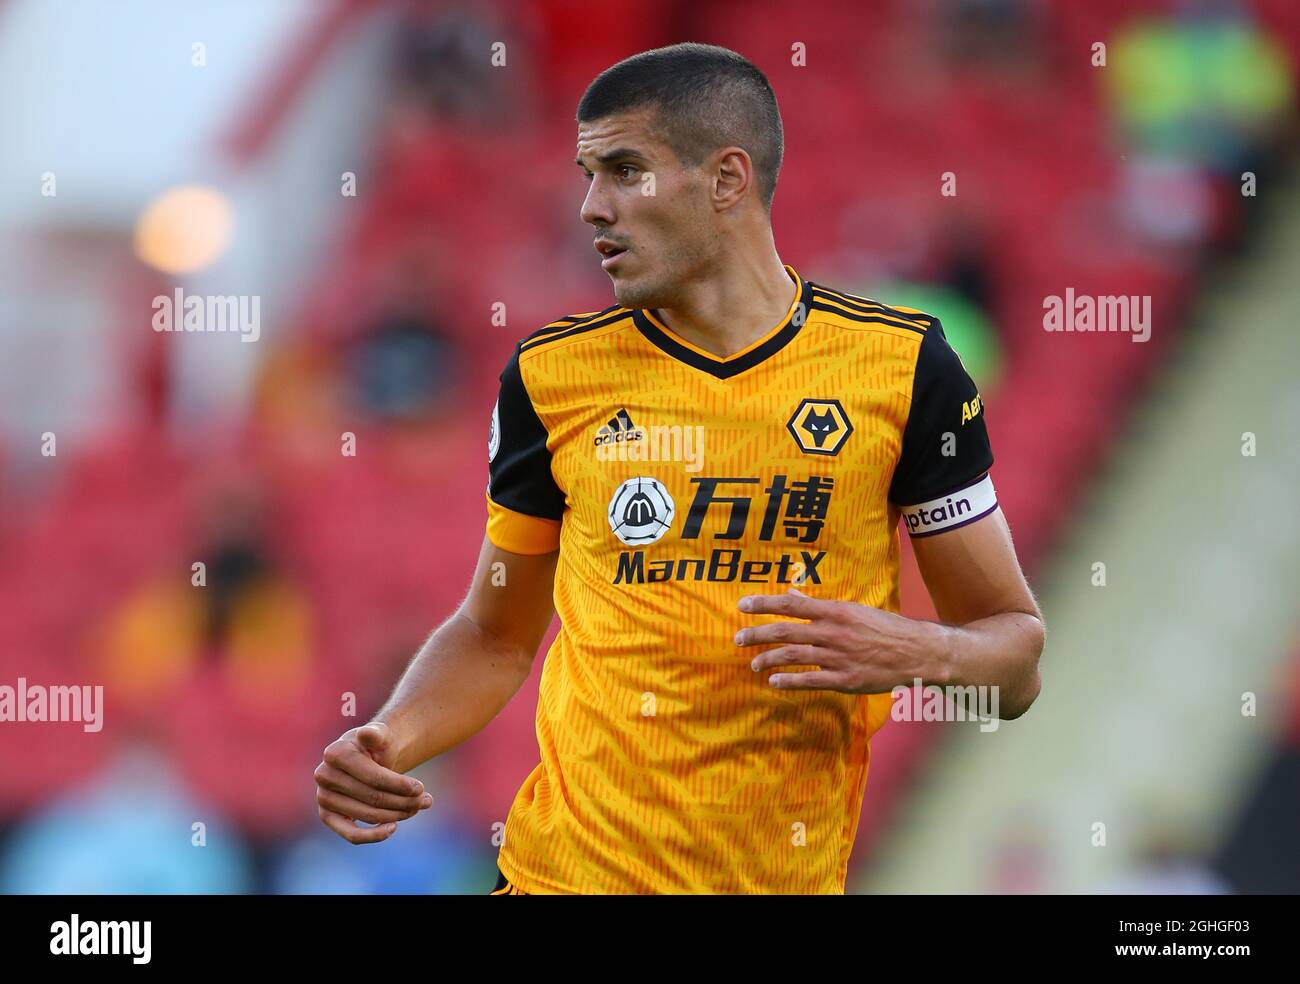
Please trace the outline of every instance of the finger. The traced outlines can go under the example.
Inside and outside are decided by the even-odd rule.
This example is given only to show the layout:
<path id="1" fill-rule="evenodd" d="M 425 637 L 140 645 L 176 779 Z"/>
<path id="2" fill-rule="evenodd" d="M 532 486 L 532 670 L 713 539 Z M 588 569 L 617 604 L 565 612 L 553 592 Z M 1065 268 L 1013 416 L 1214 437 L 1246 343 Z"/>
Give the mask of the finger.
<path id="1" fill-rule="evenodd" d="M 326 749 L 325 762 L 359 780 L 365 785 L 388 792 L 406 796 L 423 794 L 423 786 L 419 781 L 396 772 L 378 764 L 361 750 L 356 744 L 348 742 L 338 742 Z"/>
<path id="2" fill-rule="evenodd" d="M 751 668 L 758 672 L 778 667 L 795 666 L 812 666 L 837 668 L 837 654 L 832 650 L 810 645 L 788 645 L 765 651 L 754 658 L 751 662 Z"/>
<path id="3" fill-rule="evenodd" d="M 323 762 L 316 770 L 315 778 L 318 785 L 351 798 L 371 807 L 388 810 L 401 811 L 417 811 L 431 806 L 432 798 L 429 793 L 407 796 L 386 792 L 366 785 L 346 773 Z"/>
<path id="4" fill-rule="evenodd" d="M 825 627 L 816 623 L 781 621 L 755 626 L 750 626 L 738 631 L 735 637 L 736 645 L 746 647 L 761 645 L 801 644 L 810 645 L 824 645 L 830 641 Z"/>
<path id="5" fill-rule="evenodd" d="M 374 824 L 396 823 L 416 815 L 420 811 L 397 811 L 374 808 L 360 801 L 323 788 L 318 788 L 316 797 L 319 806 L 326 810 L 354 820 L 360 820 Z"/>
<path id="6" fill-rule="evenodd" d="M 769 685 L 776 689 L 783 690 L 829 690 L 849 693 L 853 692 L 844 676 L 840 673 L 823 670 L 772 674 L 768 679 Z"/>
<path id="7" fill-rule="evenodd" d="M 776 595 L 755 595 L 742 597 L 738 603 L 739 610 L 752 614 L 775 614 L 807 619 L 826 618 L 831 616 L 839 603 L 834 601 L 813 598 L 798 592 Z"/>
<path id="8" fill-rule="evenodd" d="M 376 843 L 386 839 L 396 830 L 396 823 L 385 824 L 379 827 L 367 828 L 355 826 L 354 822 L 345 817 L 321 808 L 319 812 L 322 820 L 327 826 L 346 840 L 354 844 Z"/>

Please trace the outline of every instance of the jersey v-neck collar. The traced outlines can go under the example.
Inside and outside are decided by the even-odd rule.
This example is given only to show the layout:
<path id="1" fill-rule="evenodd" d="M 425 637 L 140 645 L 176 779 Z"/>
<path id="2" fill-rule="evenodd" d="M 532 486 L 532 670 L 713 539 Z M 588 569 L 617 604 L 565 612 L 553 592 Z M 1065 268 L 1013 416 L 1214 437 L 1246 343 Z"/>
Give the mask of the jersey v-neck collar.
<path id="1" fill-rule="evenodd" d="M 786 314 L 778 325 L 744 349 L 724 359 L 705 351 L 676 335 L 660 319 L 656 309 L 638 309 L 633 311 L 634 324 L 645 338 L 670 357 L 721 379 L 728 379 L 760 364 L 773 356 L 791 342 L 801 329 L 811 309 L 812 298 L 810 285 L 789 265 L 783 266 L 799 288 Z"/>

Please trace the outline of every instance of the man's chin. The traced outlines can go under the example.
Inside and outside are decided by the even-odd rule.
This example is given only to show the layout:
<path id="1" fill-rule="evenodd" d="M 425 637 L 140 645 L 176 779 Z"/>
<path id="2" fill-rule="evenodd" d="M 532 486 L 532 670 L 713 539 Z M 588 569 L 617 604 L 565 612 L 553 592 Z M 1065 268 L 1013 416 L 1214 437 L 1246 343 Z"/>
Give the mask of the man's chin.
<path id="1" fill-rule="evenodd" d="M 619 306 L 631 309 L 654 308 L 653 299 L 648 291 L 641 285 L 623 276 L 611 275 L 614 297 Z"/>
<path id="2" fill-rule="evenodd" d="M 622 307 L 629 308 L 640 307 L 640 295 L 630 283 L 616 275 L 611 275 L 614 298 L 617 304 Z"/>

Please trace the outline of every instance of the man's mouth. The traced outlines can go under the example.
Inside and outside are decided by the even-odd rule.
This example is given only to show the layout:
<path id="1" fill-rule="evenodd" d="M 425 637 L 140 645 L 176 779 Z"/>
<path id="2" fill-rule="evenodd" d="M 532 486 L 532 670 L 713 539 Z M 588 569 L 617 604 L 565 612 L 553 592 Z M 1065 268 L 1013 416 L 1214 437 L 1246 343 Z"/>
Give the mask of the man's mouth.
<path id="1" fill-rule="evenodd" d="M 599 239 L 595 241 L 595 247 L 602 257 L 602 268 L 608 270 L 626 250 L 625 248 L 605 239 Z"/>

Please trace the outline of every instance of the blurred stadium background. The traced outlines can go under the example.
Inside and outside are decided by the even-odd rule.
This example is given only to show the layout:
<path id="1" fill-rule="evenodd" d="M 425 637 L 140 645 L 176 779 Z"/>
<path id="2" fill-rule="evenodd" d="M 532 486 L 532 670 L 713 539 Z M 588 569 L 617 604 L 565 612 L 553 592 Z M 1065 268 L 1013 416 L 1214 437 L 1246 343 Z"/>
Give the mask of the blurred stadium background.
<path id="1" fill-rule="evenodd" d="M 881 892 L 1295 892 L 1300 886 L 1300 520 L 1287 504 L 1300 486 L 1300 187 L 1295 150 L 1300 8 L 1293 0 L 882 0 L 788 4 L 730 0 L 603 5 L 567 0 L 456 3 L 343 0 L 0 0 L 0 684 L 103 685 L 104 728 L 88 734 L 79 723 L 0 723 L 0 890 L 7 892 L 486 892 L 494 879 L 494 834 L 537 753 L 532 727 L 537 676 L 481 736 L 417 771 L 436 803 L 381 846 L 350 847 L 317 821 L 312 773 L 324 745 L 377 709 L 412 652 L 461 599 L 483 534 L 486 429 L 500 371 L 515 340 L 558 316 L 612 302 L 578 212 L 585 186 L 573 162 L 575 102 L 597 72 L 632 52 L 685 39 L 725 44 L 768 73 L 785 116 L 787 152 L 773 214 L 779 252 L 806 277 L 938 313 L 987 401 L 1001 501 L 1049 624 L 1043 695 L 1028 717 L 984 734 L 975 725 L 890 722 L 877 737 L 849 890 Z M 1044 331 L 1043 298 L 1065 292 L 1151 297 L 1151 339 Z M 154 297 L 185 293 L 258 298 L 260 337 L 153 331 Z M 902 583 L 905 614 L 934 617 L 909 554 Z M 193 563 L 206 564 L 207 587 L 191 585 Z"/>

